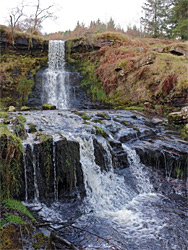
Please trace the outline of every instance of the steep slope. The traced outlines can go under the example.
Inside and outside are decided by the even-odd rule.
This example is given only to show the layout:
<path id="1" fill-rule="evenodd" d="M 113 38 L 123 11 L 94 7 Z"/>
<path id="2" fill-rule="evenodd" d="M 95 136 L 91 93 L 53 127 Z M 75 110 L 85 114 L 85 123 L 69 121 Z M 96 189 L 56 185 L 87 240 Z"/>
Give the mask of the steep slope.
<path id="1" fill-rule="evenodd" d="M 166 109 L 171 106 L 175 107 L 184 106 L 188 103 L 188 42 L 175 42 L 163 40 L 143 38 L 141 39 L 128 37 L 122 34 L 109 32 L 101 34 L 88 34 L 82 38 L 69 40 L 67 42 L 67 58 L 71 64 L 85 76 L 82 82 L 88 89 L 88 93 L 92 93 L 93 97 L 112 104 L 116 107 L 121 108 L 132 105 L 142 105 L 146 102 L 149 102 L 151 107 L 160 110 L 159 113 L 164 113 Z"/>

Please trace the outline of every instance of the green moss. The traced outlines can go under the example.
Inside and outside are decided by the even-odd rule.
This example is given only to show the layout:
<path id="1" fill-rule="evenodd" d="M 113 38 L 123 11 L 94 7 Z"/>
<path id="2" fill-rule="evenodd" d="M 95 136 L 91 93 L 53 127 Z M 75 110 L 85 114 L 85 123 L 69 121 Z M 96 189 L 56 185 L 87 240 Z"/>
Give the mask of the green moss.
<path id="1" fill-rule="evenodd" d="M 55 110 L 56 108 L 56 106 L 55 105 L 45 104 L 42 106 L 43 111 L 44 110 Z"/>
<path id="2" fill-rule="evenodd" d="M 1 158 L 0 165 L 0 179 L 1 177 L 0 186 L 0 198 L 11 198 L 16 197 L 18 196 L 21 183 L 21 174 L 22 174 L 20 166 L 21 156 L 23 152 L 22 149 L 22 143 L 20 139 L 15 135 L 9 131 L 6 125 L 2 124 L 0 124 L 0 139 L 1 143 L 0 158 Z"/>
<path id="3" fill-rule="evenodd" d="M 21 111 L 28 111 L 32 108 L 26 106 L 22 106 L 21 109 Z"/>
<path id="4" fill-rule="evenodd" d="M 27 134 L 25 128 L 25 124 L 24 124 L 26 120 L 25 117 L 21 116 L 17 116 L 16 118 L 12 120 L 13 128 L 15 134 L 22 139 L 26 139 L 27 138 Z"/>
<path id="5" fill-rule="evenodd" d="M 9 117 L 8 113 L 6 112 L 0 112 L 0 118 L 8 119 Z"/>
<path id="6" fill-rule="evenodd" d="M 101 117 L 105 119 L 108 119 L 109 117 L 109 115 L 107 113 L 103 112 L 99 112 L 98 111 L 97 116 Z"/>
<path id="7" fill-rule="evenodd" d="M 90 117 L 87 113 L 83 112 L 79 112 L 78 111 L 74 112 L 74 113 L 80 116 L 80 118 L 81 116 L 83 120 L 90 120 Z"/>
<path id="8" fill-rule="evenodd" d="M 10 208 L 18 211 L 22 213 L 23 214 L 27 215 L 29 217 L 34 221 L 36 221 L 32 214 L 29 211 L 21 202 L 13 199 L 5 199 L 1 202 L 4 203 L 5 203 L 5 207 L 8 208 Z"/>
<path id="9" fill-rule="evenodd" d="M 36 125 L 35 125 L 31 123 L 27 124 L 29 125 L 29 131 L 30 133 L 34 133 L 37 132 Z"/>
<path id="10" fill-rule="evenodd" d="M 95 125 L 94 126 L 96 129 L 96 135 L 101 136 L 105 138 L 108 138 L 108 135 L 106 131 L 99 127 Z"/>
<path id="11" fill-rule="evenodd" d="M 37 57 L 33 57 L 30 55 L 19 55 L 15 50 L 10 53 L 4 54 L 0 56 L 1 62 L 1 101 L 4 106 L 16 105 L 20 107 L 21 106 L 25 105 L 29 95 L 31 92 L 34 85 L 34 74 L 40 68 L 44 61 L 48 62 L 46 56 Z"/>

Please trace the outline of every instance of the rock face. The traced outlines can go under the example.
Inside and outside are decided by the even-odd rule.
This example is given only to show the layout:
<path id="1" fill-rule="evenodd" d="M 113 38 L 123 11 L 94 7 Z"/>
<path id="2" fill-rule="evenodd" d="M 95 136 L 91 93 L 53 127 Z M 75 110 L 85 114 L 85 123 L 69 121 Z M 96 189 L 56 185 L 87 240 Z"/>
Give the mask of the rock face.
<path id="1" fill-rule="evenodd" d="M 24 185 L 21 189 L 21 198 L 28 200 L 55 200 L 61 198 L 63 198 L 66 193 L 71 193 L 79 186 L 83 183 L 83 178 L 80 163 L 79 144 L 74 141 L 69 141 L 64 138 L 61 140 L 53 142 L 52 138 L 49 138 L 43 142 L 31 145 L 30 143 L 25 146 L 25 154 L 22 166 L 23 172 Z"/>
<path id="2" fill-rule="evenodd" d="M 29 41 L 29 37 L 25 37 L 21 35 L 16 35 L 15 40 L 14 48 L 18 51 L 22 53 L 23 52 L 24 54 L 27 50 L 28 52 Z M 31 50 L 32 51 L 37 53 L 37 51 L 40 53 L 48 50 L 48 41 L 46 40 L 42 41 L 42 40 L 40 41 L 35 38 L 33 38 L 32 41 L 33 46 Z M 7 32 L 1 32 L 0 40 L 1 48 L 6 49 L 9 47 L 12 47 L 12 45 L 8 36 L 6 33 Z"/>

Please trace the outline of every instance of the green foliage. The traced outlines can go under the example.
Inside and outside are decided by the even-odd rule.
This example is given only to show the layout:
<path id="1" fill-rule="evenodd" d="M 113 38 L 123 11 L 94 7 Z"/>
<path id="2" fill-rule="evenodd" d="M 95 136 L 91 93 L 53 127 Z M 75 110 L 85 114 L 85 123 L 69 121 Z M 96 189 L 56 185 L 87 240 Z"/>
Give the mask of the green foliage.
<path id="1" fill-rule="evenodd" d="M 18 116 L 12 121 L 14 133 L 19 137 L 22 139 L 26 139 L 27 138 L 27 134 L 25 129 L 25 125 L 24 124 L 26 120 L 25 117 L 21 116 Z"/>
<path id="2" fill-rule="evenodd" d="M 78 116 L 82 117 L 83 120 L 90 120 L 90 116 L 86 113 L 84 112 L 80 112 L 76 111 L 75 114 L 80 115 Z"/>
<path id="3" fill-rule="evenodd" d="M 175 168 L 175 169 L 177 176 L 178 179 L 182 179 L 183 177 L 183 170 L 182 170 L 179 168 Z"/>
<path id="4" fill-rule="evenodd" d="M 23 214 L 27 215 L 29 217 L 34 221 L 36 221 L 32 214 L 29 211 L 21 202 L 13 199 L 6 199 L 1 202 L 4 203 L 5 203 L 5 207 L 8 208 L 16 210 Z"/>
<path id="5" fill-rule="evenodd" d="M 96 135 L 101 136 L 105 138 L 108 138 L 108 135 L 106 131 L 99 127 L 95 125 L 94 126 L 96 129 Z"/>
<path id="6" fill-rule="evenodd" d="M 188 40 L 188 6 L 188 1 L 186 0 L 178 0 L 180 1 L 176 1 L 175 6 L 173 9 L 173 18 L 175 25 L 174 29 L 174 33 L 176 36 L 180 36 L 182 39 L 187 40 Z"/>
<path id="7" fill-rule="evenodd" d="M 40 66 L 47 62 L 47 57 L 43 55 L 44 56 L 38 57 L 33 57 L 27 54 L 25 55 L 21 55 L 14 51 L 9 52 L 8 50 L 6 54 L 0 54 L 1 64 L 1 102 L 3 106 L 7 106 L 14 105 L 21 106 L 25 105 L 29 95 L 31 92 L 34 85 L 34 77 L 33 77 L 37 70 L 39 70 Z"/>
<path id="8" fill-rule="evenodd" d="M 0 198 L 7 198 L 7 199 L 15 197 L 19 194 L 19 190 L 21 182 L 21 176 L 20 161 L 22 153 L 22 144 L 20 138 L 19 138 L 8 130 L 6 125 L 2 124 L 0 124 L 0 139 L 1 143 L 0 152 L 0 160 L 1 158 L 0 165 Z"/>
<path id="9" fill-rule="evenodd" d="M 23 77 L 19 82 L 17 86 L 17 91 L 20 96 L 21 100 L 20 101 L 21 105 L 24 105 L 26 102 L 30 93 L 32 92 L 32 89 L 34 85 L 34 79 L 32 78 L 33 79 L 28 79 L 25 77 Z"/>
<path id="10" fill-rule="evenodd" d="M 45 104 L 42 106 L 43 111 L 44 110 L 55 110 L 56 108 L 56 106 L 55 105 Z"/>
<path id="11" fill-rule="evenodd" d="M 5 219 L 1 220 L 0 223 L 0 227 L 1 227 L 5 224 L 9 222 L 14 223 L 18 223 L 16 224 L 24 225 L 28 223 L 25 221 L 19 216 L 8 213 L 5 215 Z"/>

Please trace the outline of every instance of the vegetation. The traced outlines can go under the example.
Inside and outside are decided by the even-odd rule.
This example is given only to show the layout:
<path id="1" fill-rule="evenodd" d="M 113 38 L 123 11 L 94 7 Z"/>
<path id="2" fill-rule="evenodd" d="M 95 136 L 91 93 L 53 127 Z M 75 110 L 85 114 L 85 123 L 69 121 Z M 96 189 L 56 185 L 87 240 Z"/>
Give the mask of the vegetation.
<path id="1" fill-rule="evenodd" d="M 41 66 L 47 62 L 47 56 L 38 57 L 34 57 L 30 55 L 17 55 L 16 52 L 12 51 L 11 54 L 1 54 L 1 68 L 0 72 L 1 84 L 1 90 L 0 88 L 1 96 L 1 101 L 2 105 L 6 107 L 11 105 L 20 107 L 26 104 L 29 95 L 32 91 L 34 84 L 34 77 L 37 71 Z"/>
<path id="2" fill-rule="evenodd" d="M 188 62 L 187 57 L 179 56 L 188 53 L 188 46 L 187 42 L 182 43 L 150 38 L 134 39 L 122 34 L 108 32 L 91 36 L 89 41 L 87 36 L 78 39 L 67 41 L 67 45 L 69 49 L 67 52 L 67 58 L 70 62 L 74 62 L 74 66 L 84 77 L 82 81 L 82 85 L 87 88 L 87 92 L 91 94 L 94 100 L 97 99 L 111 104 L 116 108 L 124 108 L 128 106 L 140 106 L 139 109 L 143 110 L 144 103 L 149 101 L 153 104 L 153 108 L 162 113 L 168 110 L 167 106 L 172 106 L 180 101 L 186 100 L 186 94 L 188 90 Z M 78 44 L 82 46 L 82 50 L 76 51 Z M 181 50 L 182 53 L 176 55 L 176 50 Z M 101 46 L 94 50 L 96 44 Z M 88 52 L 88 47 L 93 49 Z"/>
<path id="3" fill-rule="evenodd" d="M 168 39 L 172 38 L 181 37 L 181 39 L 187 40 L 188 38 L 188 32 L 187 28 L 188 22 L 188 1 L 186 0 L 146 0 L 142 8 L 143 8 L 144 12 L 144 17 L 141 18 L 141 23 L 143 24 L 145 33 L 149 34 L 151 37 L 156 38 L 168 38 Z"/>
<path id="4" fill-rule="evenodd" d="M 1 159 L 0 164 L 0 198 L 8 199 L 13 197 L 17 197 L 19 193 L 19 189 L 21 184 L 21 174 L 20 163 L 22 152 L 22 146 L 21 139 L 9 131 L 6 125 L 1 123 L 0 126 L 0 138 L 1 142 L 0 159 Z"/>

